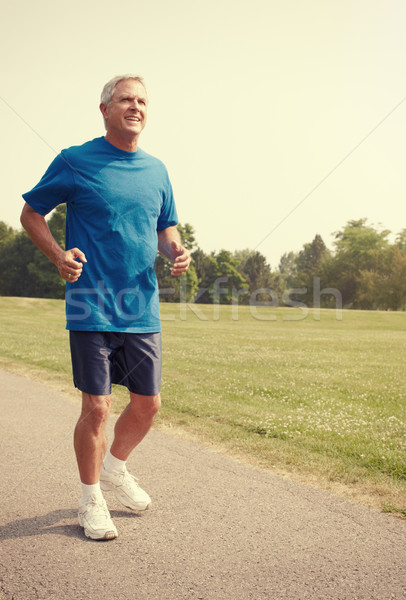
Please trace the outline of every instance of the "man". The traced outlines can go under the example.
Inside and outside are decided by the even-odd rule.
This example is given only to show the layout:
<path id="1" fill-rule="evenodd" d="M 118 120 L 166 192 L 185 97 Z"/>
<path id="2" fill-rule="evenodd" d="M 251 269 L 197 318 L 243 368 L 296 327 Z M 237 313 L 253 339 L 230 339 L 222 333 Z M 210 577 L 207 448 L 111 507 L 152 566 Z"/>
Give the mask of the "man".
<path id="1" fill-rule="evenodd" d="M 190 254 L 182 245 L 176 226 L 178 221 L 170 182 L 164 164 L 138 148 L 139 138 L 146 124 L 148 100 L 143 80 L 135 75 L 117 76 L 107 83 L 102 92 L 100 108 L 105 122 L 106 134 L 82 145 L 64 150 L 56 157 L 38 184 L 22 197 L 26 200 L 20 221 L 33 241 L 57 267 L 62 278 L 67 281 L 66 300 L 67 326 L 69 330 L 74 383 L 82 392 L 82 411 L 74 432 L 74 445 L 82 487 L 78 518 L 86 536 L 96 540 L 117 538 L 117 531 L 101 491 L 113 491 L 123 505 L 134 510 L 145 510 L 152 500 L 126 469 L 126 462 L 131 452 L 148 433 L 160 403 L 161 349 L 158 288 L 154 268 L 157 250 L 172 261 L 174 277 L 185 273 L 190 263 Z M 107 452 L 105 425 L 110 409 L 111 383 L 126 385 L 130 394 L 129 403 L 116 422 L 112 445 Z M 44 216 L 61 203 L 67 204 L 65 252 L 52 237 Z"/>

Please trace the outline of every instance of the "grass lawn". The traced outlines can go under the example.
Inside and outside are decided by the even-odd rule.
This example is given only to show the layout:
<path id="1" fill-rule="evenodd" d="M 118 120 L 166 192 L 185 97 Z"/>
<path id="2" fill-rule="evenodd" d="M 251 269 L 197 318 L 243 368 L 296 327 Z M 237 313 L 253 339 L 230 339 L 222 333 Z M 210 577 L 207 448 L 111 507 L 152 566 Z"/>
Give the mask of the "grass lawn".
<path id="1" fill-rule="evenodd" d="M 366 504 L 406 517 L 406 412 L 404 358 L 406 335 L 406 313 L 343 311 L 341 321 L 333 310 L 321 310 L 319 315 L 310 310 L 306 315 L 299 309 L 241 307 L 197 305 L 193 307 L 163 303 L 161 307 L 164 352 L 162 393 L 163 405 L 156 423 L 157 427 L 203 442 L 217 451 L 229 452 L 241 460 L 344 495 Z M 64 328 L 64 309 L 62 301 L 38 299 L 0 298 L 1 339 L 0 344 L 0 367 L 28 375 L 54 386 L 66 393 L 72 393 L 68 335 Z M 113 397 L 113 407 L 118 411 L 128 402 L 125 390 L 117 385 Z"/>

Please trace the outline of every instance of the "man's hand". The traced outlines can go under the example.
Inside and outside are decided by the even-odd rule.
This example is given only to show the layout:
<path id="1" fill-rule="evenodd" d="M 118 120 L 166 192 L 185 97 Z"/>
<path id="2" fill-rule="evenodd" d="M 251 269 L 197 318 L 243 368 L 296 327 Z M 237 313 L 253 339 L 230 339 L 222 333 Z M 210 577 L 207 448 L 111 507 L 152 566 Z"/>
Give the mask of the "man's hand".
<path id="1" fill-rule="evenodd" d="M 191 260 L 190 252 L 179 243 L 175 241 L 171 241 L 171 250 L 173 266 L 171 273 L 174 276 L 178 276 L 184 274 L 187 270 L 190 264 Z"/>
<path id="2" fill-rule="evenodd" d="M 82 263 L 87 262 L 84 253 L 76 247 L 65 252 L 55 240 L 50 231 L 44 216 L 38 213 L 26 203 L 23 208 L 21 215 L 21 223 L 31 239 L 34 243 L 57 267 L 62 278 L 67 281 L 76 282 L 80 276 L 83 268 Z M 81 262 L 75 261 L 77 257 Z"/>
<path id="3" fill-rule="evenodd" d="M 170 226 L 162 230 L 158 231 L 158 251 L 172 261 L 173 265 L 171 274 L 175 276 L 179 276 L 185 273 L 190 265 L 191 259 L 190 252 L 182 246 L 181 238 L 176 226 Z"/>
<path id="4" fill-rule="evenodd" d="M 56 265 L 62 278 L 69 282 L 73 283 L 77 281 L 82 273 L 83 265 L 82 263 L 86 263 L 87 261 L 85 256 L 83 252 L 77 248 L 72 249 L 67 251 L 63 251 L 57 261 Z M 80 262 L 76 261 L 75 258 L 79 258 Z"/>

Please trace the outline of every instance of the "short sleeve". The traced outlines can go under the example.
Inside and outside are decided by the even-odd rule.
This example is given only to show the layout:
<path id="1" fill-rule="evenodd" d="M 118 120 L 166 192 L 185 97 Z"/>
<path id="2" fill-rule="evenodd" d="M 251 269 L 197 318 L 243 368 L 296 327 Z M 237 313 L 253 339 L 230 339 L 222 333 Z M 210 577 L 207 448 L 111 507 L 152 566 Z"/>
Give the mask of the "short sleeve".
<path id="1" fill-rule="evenodd" d="M 37 185 L 30 191 L 21 195 L 24 199 L 35 211 L 44 216 L 60 204 L 68 202 L 74 191 L 74 178 L 70 167 L 67 161 L 61 153 L 54 159 L 45 173 Z"/>
<path id="2" fill-rule="evenodd" d="M 166 189 L 163 195 L 163 202 L 162 202 L 160 215 L 158 219 L 157 226 L 157 231 L 161 231 L 166 228 L 172 226 L 176 226 L 178 223 L 178 217 L 174 200 L 172 187 L 168 177 Z"/>

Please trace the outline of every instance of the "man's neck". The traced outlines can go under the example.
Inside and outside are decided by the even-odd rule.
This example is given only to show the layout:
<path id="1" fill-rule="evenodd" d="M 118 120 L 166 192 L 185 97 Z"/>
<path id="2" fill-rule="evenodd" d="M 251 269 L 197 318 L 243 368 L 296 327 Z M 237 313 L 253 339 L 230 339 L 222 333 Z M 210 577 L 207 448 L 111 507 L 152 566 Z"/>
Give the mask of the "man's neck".
<path id="1" fill-rule="evenodd" d="M 121 150 L 128 152 L 136 152 L 138 148 L 138 136 L 131 138 L 127 140 L 115 135 L 111 131 L 105 134 L 105 138 L 108 142 Z"/>

